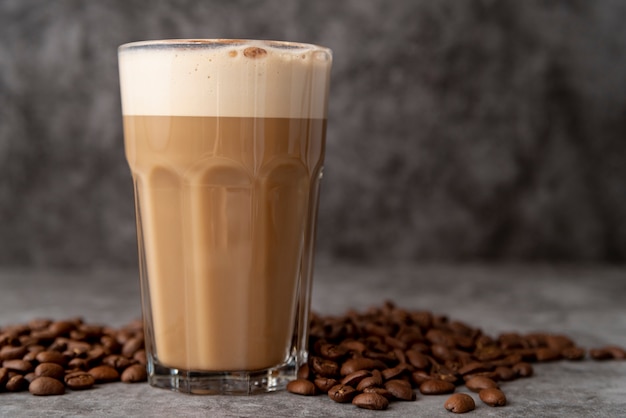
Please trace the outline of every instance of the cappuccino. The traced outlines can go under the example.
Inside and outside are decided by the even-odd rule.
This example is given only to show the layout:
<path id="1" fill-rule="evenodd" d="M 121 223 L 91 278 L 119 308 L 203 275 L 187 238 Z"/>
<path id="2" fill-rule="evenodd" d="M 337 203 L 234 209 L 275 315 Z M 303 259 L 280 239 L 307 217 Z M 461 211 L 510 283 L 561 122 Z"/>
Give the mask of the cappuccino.
<path id="1" fill-rule="evenodd" d="M 294 365 L 298 356 L 306 356 L 305 348 L 311 268 L 319 187 L 324 154 L 327 91 L 331 58 L 329 50 L 311 45 L 256 41 L 191 41 L 133 43 L 120 47 L 120 74 L 126 155 L 134 182 L 146 344 L 155 386 L 163 386 L 158 373 L 180 376 L 186 372 L 210 377 L 230 373 L 269 371 L 269 375 Z M 177 390 L 200 392 L 182 387 L 189 382 L 178 384 Z M 264 376 L 260 385 L 269 385 Z"/>

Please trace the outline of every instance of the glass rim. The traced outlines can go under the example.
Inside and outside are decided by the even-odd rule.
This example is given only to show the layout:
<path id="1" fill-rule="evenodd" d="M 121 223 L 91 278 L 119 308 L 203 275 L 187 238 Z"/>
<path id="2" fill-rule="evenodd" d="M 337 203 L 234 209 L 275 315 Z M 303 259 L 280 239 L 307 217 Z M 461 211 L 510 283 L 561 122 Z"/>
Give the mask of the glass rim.
<path id="1" fill-rule="evenodd" d="M 331 49 L 317 44 L 277 40 L 243 39 L 211 38 L 188 38 L 190 39 L 183 38 L 179 39 L 161 39 L 137 41 L 122 44 L 118 48 L 119 52 L 134 50 L 156 48 L 202 49 L 205 48 L 210 49 L 223 48 L 235 46 L 263 46 L 281 50 L 294 51 L 323 51 L 332 55 Z"/>

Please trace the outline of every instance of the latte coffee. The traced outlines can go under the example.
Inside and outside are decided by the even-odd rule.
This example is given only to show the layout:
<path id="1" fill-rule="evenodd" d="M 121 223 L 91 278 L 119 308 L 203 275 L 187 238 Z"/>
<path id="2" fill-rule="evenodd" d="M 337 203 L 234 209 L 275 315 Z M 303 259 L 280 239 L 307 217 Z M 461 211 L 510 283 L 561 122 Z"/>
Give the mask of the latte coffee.
<path id="1" fill-rule="evenodd" d="M 297 363 L 306 359 L 306 336 L 318 193 L 324 154 L 327 91 L 331 57 L 328 49 L 302 44 L 254 41 L 157 41 L 131 44 L 120 47 L 120 73 L 126 154 L 134 182 L 149 381 L 154 385 L 193 393 L 242 393 L 280 389 L 293 377 Z"/>

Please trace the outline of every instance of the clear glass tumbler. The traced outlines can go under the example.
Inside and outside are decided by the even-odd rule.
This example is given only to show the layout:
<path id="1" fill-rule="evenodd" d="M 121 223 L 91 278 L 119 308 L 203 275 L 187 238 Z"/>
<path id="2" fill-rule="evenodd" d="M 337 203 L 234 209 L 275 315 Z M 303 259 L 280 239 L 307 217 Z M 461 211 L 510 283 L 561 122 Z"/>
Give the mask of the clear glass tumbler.
<path id="1" fill-rule="evenodd" d="M 324 155 L 329 76 L 332 60 L 331 50 L 315 45 L 273 41 L 221 40 L 163 40 L 124 44 L 118 50 L 126 156 L 132 173 L 134 185 L 141 285 L 149 384 L 186 393 L 245 394 L 282 389 L 296 374 L 298 366 L 307 361 L 307 334 L 319 188 Z"/>

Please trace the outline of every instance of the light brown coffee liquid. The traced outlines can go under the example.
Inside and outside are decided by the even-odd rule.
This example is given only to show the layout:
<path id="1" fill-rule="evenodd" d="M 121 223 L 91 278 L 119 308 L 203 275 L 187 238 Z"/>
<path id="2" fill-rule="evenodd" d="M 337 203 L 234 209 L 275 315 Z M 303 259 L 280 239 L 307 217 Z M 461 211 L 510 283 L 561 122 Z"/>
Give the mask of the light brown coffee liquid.
<path id="1" fill-rule="evenodd" d="M 150 287 L 142 297 L 150 299 L 156 356 L 161 364 L 172 368 L 212 371 L 258 370 L 279 365 L 288 357 L 294 329 L 296 296 L 302 258 L 308 247 L 317 205 L 317 191 L 324 150 L 325 120 L 273 118 L 134 116 L 124 116 L 126 155 L 134 178 L 140 246 L 143 250 L 142 266 Z"/>

